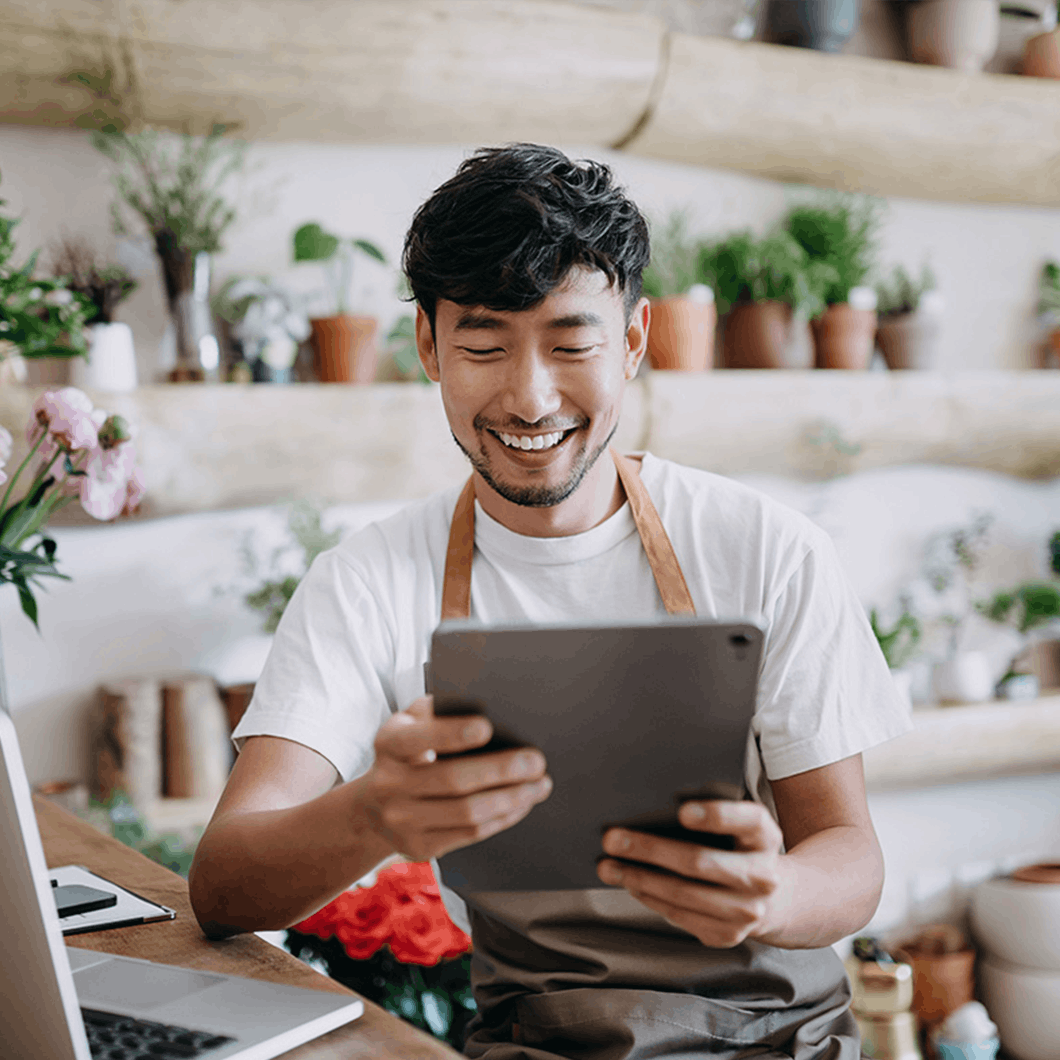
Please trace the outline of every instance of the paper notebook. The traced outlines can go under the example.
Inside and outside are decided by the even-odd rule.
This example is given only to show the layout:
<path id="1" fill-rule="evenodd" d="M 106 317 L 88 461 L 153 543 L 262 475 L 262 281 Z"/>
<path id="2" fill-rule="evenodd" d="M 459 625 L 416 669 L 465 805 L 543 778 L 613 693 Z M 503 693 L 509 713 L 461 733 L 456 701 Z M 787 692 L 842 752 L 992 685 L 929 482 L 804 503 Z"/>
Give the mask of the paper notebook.
<path id="1" fill-rule="evenodd" d="M 59 886 L 78 884 L 91 887 L 116 895 L 118 904 L 106 908 L 64 917 L 60 920 L 62 935 L 67 936 L 118 927 L 175 919 L 176 914 L 174 910 L 144 898 L 78 865 L 67 865 L 48 870 L 48 876 Z"/>

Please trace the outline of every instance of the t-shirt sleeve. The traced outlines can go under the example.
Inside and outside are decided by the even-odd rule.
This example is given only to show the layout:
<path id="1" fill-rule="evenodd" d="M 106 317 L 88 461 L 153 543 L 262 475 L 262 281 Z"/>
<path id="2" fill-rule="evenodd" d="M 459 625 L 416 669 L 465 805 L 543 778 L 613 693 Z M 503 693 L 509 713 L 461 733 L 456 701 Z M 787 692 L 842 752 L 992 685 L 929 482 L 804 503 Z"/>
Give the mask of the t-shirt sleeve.
<path id="1" fill-rule="evenodd" d="M 319 556 L 296 590 L 283 615 L 249 707 L 231 736 L 238 750 L 249 736 L 264 735 L 283 737 L 313 749 L 331 762 L 345 781 L 365 773 L 373 761 L 375 733 L 394 710 L 383 675 L 393 655 L 393 638 L 374 595 L 363 578 L 335 549 Z"/>
<path id="2" fill-rule="evenodd" d="M 753 725 L 766 775 L 772 781 L 836 762 L 909 731 L 913 727 L 909 705 L 898 692 L 862 606 L 842 569 L 832 542 L 823 531 L 813 532 L 808 550 L 767 610 L 767 629 L 756 714 Z"/>

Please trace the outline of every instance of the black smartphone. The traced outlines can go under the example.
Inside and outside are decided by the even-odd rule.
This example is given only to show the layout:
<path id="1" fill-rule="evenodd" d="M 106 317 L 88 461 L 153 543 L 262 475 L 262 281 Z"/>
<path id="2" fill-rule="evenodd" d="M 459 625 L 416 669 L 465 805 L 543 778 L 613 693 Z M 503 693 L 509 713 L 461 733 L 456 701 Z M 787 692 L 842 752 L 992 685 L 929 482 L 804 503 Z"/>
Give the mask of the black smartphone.
<path id="1" fill-rule="evenodd" d="M 117 894 L 82 885 L 70 885 L 58 886 L 53 882 L 53 893 L 60 918 L 114 906 L 117 904 Z"/>

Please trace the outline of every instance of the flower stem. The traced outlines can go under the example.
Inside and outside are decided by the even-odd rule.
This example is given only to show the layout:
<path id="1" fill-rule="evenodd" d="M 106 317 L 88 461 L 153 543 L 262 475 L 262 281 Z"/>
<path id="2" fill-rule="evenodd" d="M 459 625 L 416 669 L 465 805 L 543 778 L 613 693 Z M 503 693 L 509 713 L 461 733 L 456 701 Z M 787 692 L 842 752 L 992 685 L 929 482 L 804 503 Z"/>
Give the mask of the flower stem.
<path id="1" fill-rule="evenodd" d="M 41 434 L 19 466 L 10 481 L 0 503 L 0 516 L 5 512 L 8 500 L 19 477 L 30 461 L 39 449 L 43 441 L 47 434 L 47 430 L 43 429 Z"/>

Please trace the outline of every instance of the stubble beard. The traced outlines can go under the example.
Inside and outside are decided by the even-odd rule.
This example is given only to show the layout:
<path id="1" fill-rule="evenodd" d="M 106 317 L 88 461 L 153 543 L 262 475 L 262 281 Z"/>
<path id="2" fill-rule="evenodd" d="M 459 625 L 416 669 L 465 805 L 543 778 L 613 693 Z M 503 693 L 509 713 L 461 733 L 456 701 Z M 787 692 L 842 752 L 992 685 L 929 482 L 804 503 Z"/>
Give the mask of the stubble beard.
<path id="1" fill-rule="evenodd" d="M 506 500 L 519 506 L 535 508 L 552 507 L 561 503 L 574 493 L 590 470 L 608 447 L 617 429 L 617 420 L 604 441 L 591 453 L 587 455 L 584 441 L 576 456 L 571 472 L 564 482 L 551 486 L 515 486 L 498 478 L 484 452 L 471 452 L 453 435 L 454 440 L 471 464 L 473 468 L 493 490 Z M 485 422 L 476 417 L 473 425 L 480 433 L 488 429 Z M 588 419 L 576 426 L 580 428 L 588 427 Z"/>

